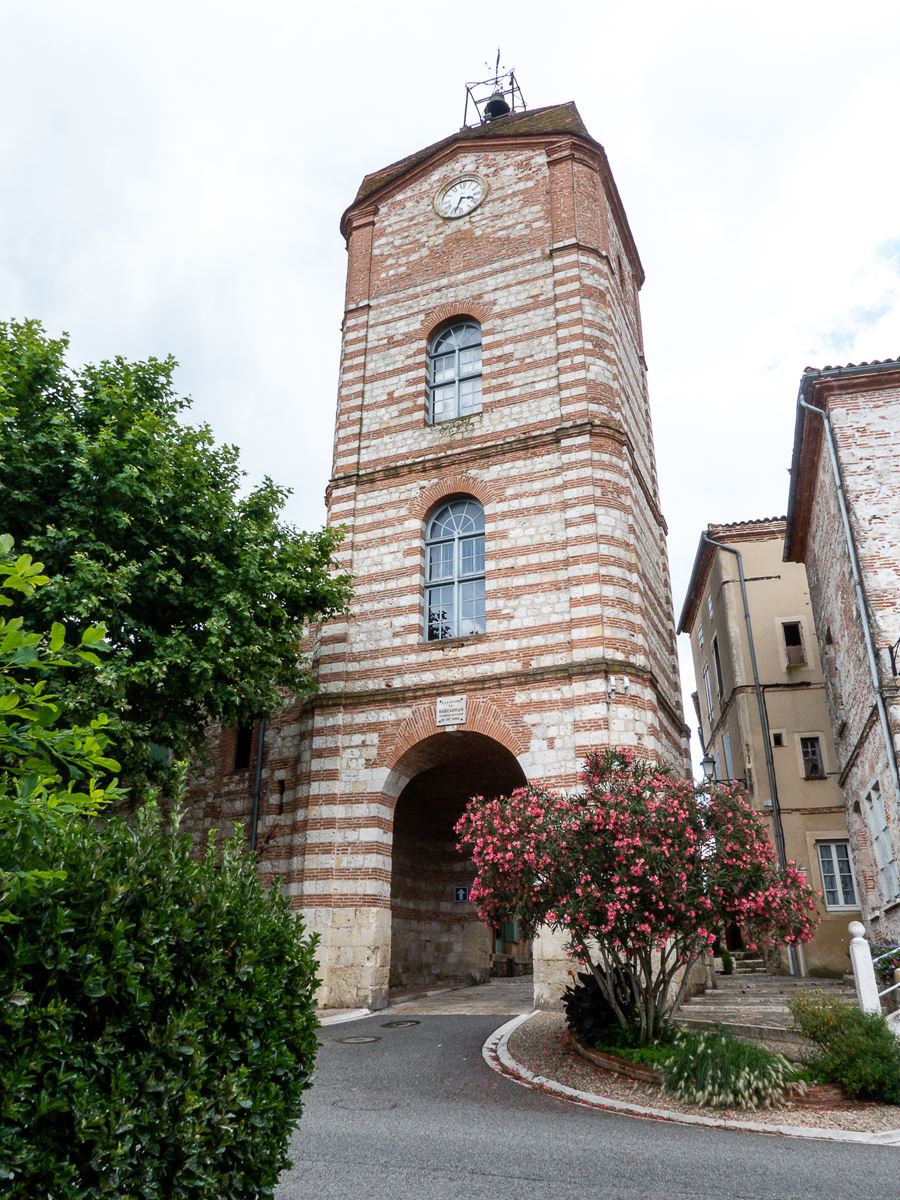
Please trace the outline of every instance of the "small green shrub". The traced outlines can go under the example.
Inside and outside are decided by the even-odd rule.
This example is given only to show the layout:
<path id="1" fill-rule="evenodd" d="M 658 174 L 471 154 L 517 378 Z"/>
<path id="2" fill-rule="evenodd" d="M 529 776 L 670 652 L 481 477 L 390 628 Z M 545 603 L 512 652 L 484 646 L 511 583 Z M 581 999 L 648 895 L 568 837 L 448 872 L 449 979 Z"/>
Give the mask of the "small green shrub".
<path id="1" fill-rule="evenodd" d="M 308 937 L 278 891 L 266 893 L 257 880 L 253 863 L 236 840 L 196 858 L 189 837 L 164 831 L 155 812 L 143 812 L 136 827 L 116 818 L 35 829 L 6 825 L 0 838 L 0 870 L 36 861 L 65 873 L 49 879 L 14 923 L 0 925 L 0 1185 L 9 1195 L 55 1200 L 246 1200 L 271 1197 L 312 1071 L 316 1049 L 314 938 Z"/>
<path id="2" fill-rule="evenodd" d="M 663 1063 L 664 1087 L 667 1092 L 688 1103 L 705 1106 L 755 1109 L 769 1106 L 782 1098 L 791 1067 L 787 1060 L 759 1045 L 735 1040 L 722 1030 L 705 1033 L 679 1032 L 668 1056 Z"/>
<path id="3" fill-rule="evenodd" d="M 900 1105 L 900 1043 L 882 1014 L 862 1012 L 856 1005 L 834 997 L 802 992 L 788 1001 L 795 1024 L 802 1036 L 817 1048 L 810 1058 L 810 1064 L 827 1082 L 840 1084 L 851 1097 Z"/>
<path id="4" fill-rule="evenodd" d="M 671 1044 L 657 1042 L 638 1046 L 627 1046 L 615 1043 L 611 1044 L 601 1043 L 596 1046 L 597 1050 L 615 1055 L 633 1063 L 657 1067 L 661 1067 L 671 1054 L 673 1048 Z"/>
<path id="5" fill-rule="evenodd" d="M 723 948 L 721 951 L 721 955 L 723 970 L 723 974 L 728 975 L 732 975 L 734 972 L 734 959 L 732 955 L 728 950 Z"/>

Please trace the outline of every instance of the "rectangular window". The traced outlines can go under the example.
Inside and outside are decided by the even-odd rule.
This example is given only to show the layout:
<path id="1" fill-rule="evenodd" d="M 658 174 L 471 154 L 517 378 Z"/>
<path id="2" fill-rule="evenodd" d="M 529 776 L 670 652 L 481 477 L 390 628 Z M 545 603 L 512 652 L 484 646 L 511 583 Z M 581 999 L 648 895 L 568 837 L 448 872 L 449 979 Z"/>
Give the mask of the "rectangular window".
<path id="1" fill-rule="evenodd" d="M 697 641 L 699 649 L 703 649 L 704 645 L 704 632 L 702 622 L 697 626 Z"/>
<path id="2" fill-rule="evenodd" d="M 800 744 L 802 756 L 804 775 L 805 779 L 825 779 L 825 772 L 820 741 L 819 737 L 800 737 Z"/>
<path id="3" fill-rule="evenodd" d="M 806 665 L 806 658 L 802 635 L 801 623 L 797 621 L 782 622 L 782 628 L 787 661 L 789 666 Z"/>
<path id="4" fill-rule="evenodd" d="M 713 702 L 712 691 L 709 672 L 709 664 L 703 666 L 703 676 L 705 691 L 708 717 L 710 722 L 712 722 L 713 712 Z"/>
<path id="5" fill-rule="evenodd" d="M 235 734 L 233 766 L 234 771 L 247 769 L 250 764 L 253 728 L 252 724 L 245 724 L 237 727 Z"/>
<path id="6" fill-rule="evenodd" d="M 711 621 L 713 618 L 713 604 L 711 595 L 707 595 L 707 606 L 709 618 Z"/>
<path id="7" fill-rule="evenodd" d="M 712 650 L 716 679 L 717 694 L 720 700 L 724 694 L 724 689 L 721 665 L 717 637 L 714 637 L 712 643 Z"/>
<path id="8" fill-rule="evenodd" d="M 828 909 L 858 907 L 851 866 L 848 841 L 844 841 L 818 842 L 817 847 L 822 879 L 825 904 Z"/>
<path id="9" fill-rule="evenodd" d="M 726 773 L 726 778 L 731 780 L 736 778 L 735 774 L 730 742 L 730 736 L 728 732 L 723 732 L 722 737 L 722 747 Z"/>
<path id="10" fill-rule="evenodd" d="M 865 798 L 866 814 L 870 833 L 874 846 L 879 883 L 884 902 L 888 903 L 900 896 L 900 880 L 889 827 L 879 783 L 875 782 Z"/>

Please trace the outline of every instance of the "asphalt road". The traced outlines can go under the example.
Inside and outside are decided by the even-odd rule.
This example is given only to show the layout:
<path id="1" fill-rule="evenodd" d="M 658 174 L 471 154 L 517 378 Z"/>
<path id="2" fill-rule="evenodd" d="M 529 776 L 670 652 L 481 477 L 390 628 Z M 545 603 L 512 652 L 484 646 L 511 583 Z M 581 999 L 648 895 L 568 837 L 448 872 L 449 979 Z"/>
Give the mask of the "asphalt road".
<path id="1" fill-rule="evenodd" d="M 382 1022 L 404 1015 L 390 1012 L 369 1019 L 322 1028 L 317 1074 L 291 1148 L 293 1167 L 283 1177 L 277 1200 L 523 1200 L 585 1200 L 586 1196 L 626 1200 L 721 1200 L 893 1200 L 900 1195 L 900 1151 L 896 1148 L 823 1142 L 711 1130 L 605 1114 L 546 1097 L 498 1075 L 484 1064 L 480 1050 L 487 1036 L 507 1018 L 500 1016 L 421 1016 L 417 1025 L 386 1029 Z M 378 1037 L 375 1043 L 345 1044 L 346 1037 Z"/>

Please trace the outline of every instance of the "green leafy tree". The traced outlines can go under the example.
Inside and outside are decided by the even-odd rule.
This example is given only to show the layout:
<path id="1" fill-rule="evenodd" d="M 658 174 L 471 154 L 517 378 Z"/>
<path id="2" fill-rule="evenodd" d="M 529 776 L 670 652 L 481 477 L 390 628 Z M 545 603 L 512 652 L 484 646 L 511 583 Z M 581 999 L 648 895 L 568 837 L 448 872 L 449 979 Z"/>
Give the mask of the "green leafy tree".
<path id="1" fill-rule="evenodd" d="M 190 426 L 182 419 L 189 402 L 173 390 L 174 360 L 129 362 L 121 358 L 75 369 L 66 363 L 67 338 L 49 339 L 38 322 L 0 323 L 0 492 L 5 502 L 4 523 L 22 549 L 45 563 L 52 582 L 28 598 L 27 607 L 45 627 L 54 622 L 71 631 L 104 617 L 108 644 L 116 650 L 97 670 L 65 683 L 66 702 L 79 717 L 106 710 L 114 721 L 124 779 L 138 792 L 154 772 L 154 745 L 178 760 L 195 751 L 210 720 L 230 724 L 273 712 L 287 691 L 303 692 L 310 682 L 298 649 L 305 623 L 341 612 L 349 601 L 349 578 L 335 572 L 334 557 L 340 531 L 299 532 L 279 518 L 288 492 L 267 478 L 245 496 L 240 494 L 242 475 L 235 446 L 217 446 L 207 425 Z"/>
<path id="2" fill-rule="evenodd" d="M 0 534 L 0 839 L 25 838 L 17 855 L 0 869 L 0 924 L 20 921 L 23 903 L 30 902 L 41 888 L 65 874 L 44 862 L 36 849 L 44 826 L 61 825 L 74 817 L 92 815 L 123 793 L 109 777 L 119 770 L 119 763 L 108 755 L 107 717 L 98 714 L 88 725 L 66 725 L 53 684 L 62 674 L 101 665 L 95 649 L 104 649 L 104 627 L 88 626 L 75 644 L 67 644 L 63 625 L 54 623 L 48 635 L 30 630 L 21 615 L 11 615 L 15 596 L 23 601 L 49 582 L 41 564 L 27 555 L 12 558 L 13 539 Z"/>

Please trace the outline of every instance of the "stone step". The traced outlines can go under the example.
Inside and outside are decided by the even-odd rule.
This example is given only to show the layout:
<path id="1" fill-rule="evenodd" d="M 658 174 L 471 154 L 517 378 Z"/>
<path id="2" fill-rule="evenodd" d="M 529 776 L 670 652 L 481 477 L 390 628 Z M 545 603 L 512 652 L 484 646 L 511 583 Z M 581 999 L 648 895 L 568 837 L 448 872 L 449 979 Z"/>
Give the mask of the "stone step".
<path id="1" fill-rule="evenodd" d="M 790 1058 L 801 1059 L 803 1055 L 805 1045 L 794 1031 L 774 1025 L 758 1023 L 747 1023 L 739 1020 L 719 1021 L 688 1017 L 681 1013 L 675 1018 L 675 1023 L 683 1027 L 699 1032 L 710 1032 L 722 1025 L 736 1038 L 761 1044 L 773 1051 Z"/>

